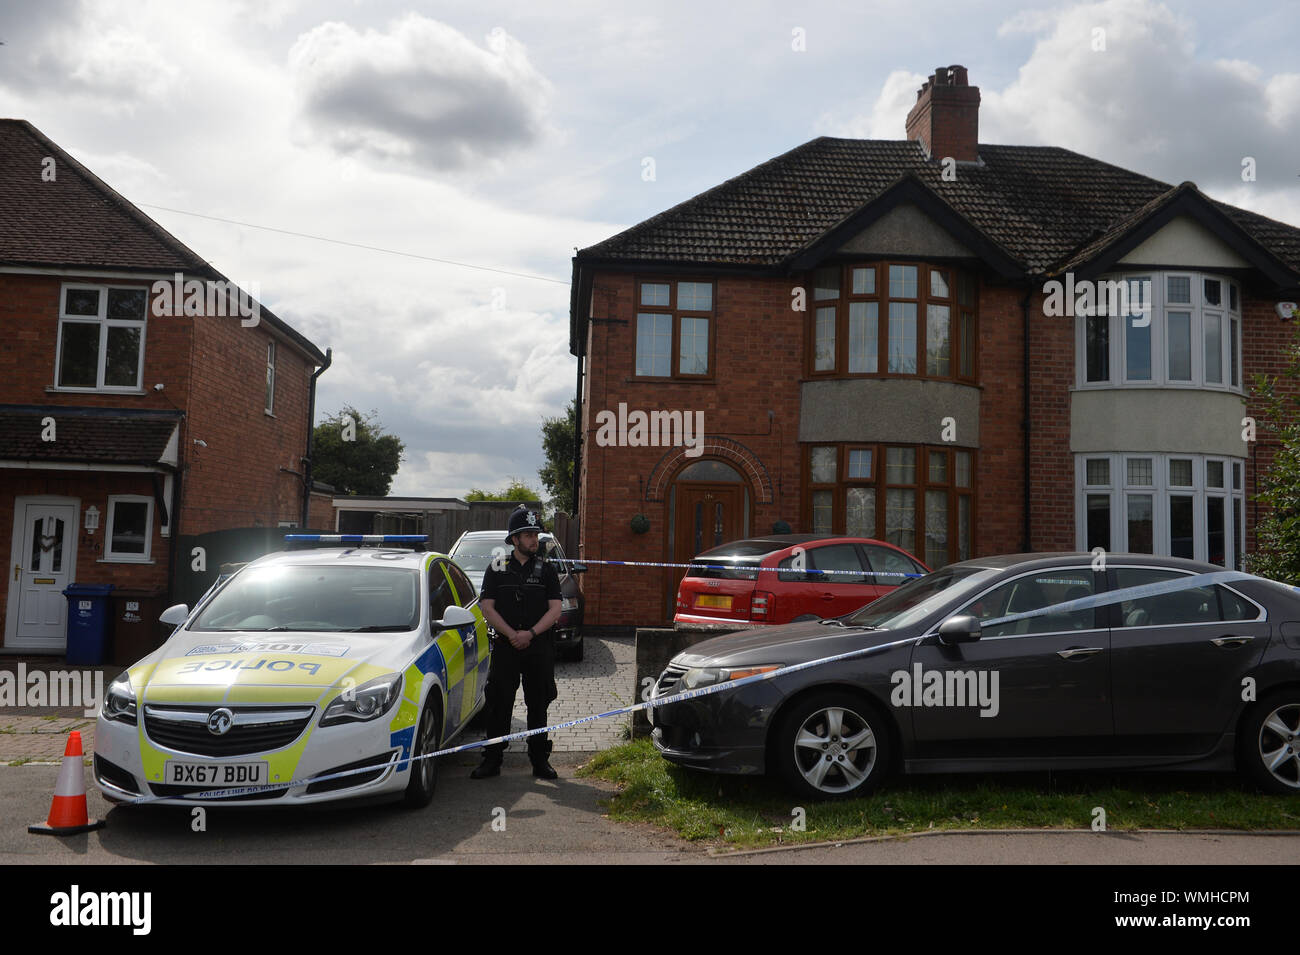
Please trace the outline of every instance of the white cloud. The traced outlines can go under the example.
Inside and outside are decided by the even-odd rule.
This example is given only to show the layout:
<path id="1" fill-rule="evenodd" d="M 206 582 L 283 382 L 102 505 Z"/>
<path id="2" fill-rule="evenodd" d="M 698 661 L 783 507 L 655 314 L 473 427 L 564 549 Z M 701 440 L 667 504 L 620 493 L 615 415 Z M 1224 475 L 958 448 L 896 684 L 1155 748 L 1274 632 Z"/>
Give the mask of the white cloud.
<path id="1" fill-rule="evenodd" d="M 896 140 L 905 138 L 906 117 L 915 103 L 917 91 L 928 78 L 924 75 L 896 68 L 886 78 L 876 99 L 868 111 L 845 119 L 838 119 L 831 113 L 824 114 L 817 123 L 818 131 L 830 135 L 849 138 L 862 138 Z"/>
<path id="2" fill-rule="evenodd" d="M 383 32 L 368 29 L 361 33 L 344 23 L 325 22 L 301 36 L 289 52 L 289 67 L 295 81 L 306 137 L 345 155 L 357 154 L 441 169 L 461 169 L 476 163 L 495 161 L 515 150 L 535 143 L 546 134 L 550 83 L 530 64 L 525 46 L 499 26 L 493 29 L 481 48 L 451 26 L 412 13 Z"/>

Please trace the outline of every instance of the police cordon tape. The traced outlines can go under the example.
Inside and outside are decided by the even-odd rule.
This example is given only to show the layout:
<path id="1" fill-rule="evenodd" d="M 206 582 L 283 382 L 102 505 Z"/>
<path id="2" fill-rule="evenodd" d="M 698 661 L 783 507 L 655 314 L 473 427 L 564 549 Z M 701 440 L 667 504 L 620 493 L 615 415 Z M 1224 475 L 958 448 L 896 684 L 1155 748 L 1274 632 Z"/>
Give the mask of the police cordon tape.
<path id="1" fill-rule="evenodd" d="M 593 721 L 676 703 L 769 680 L 822 665 L 865 656 L 920 641 L 925 634 L 790 665 L 762 673 L 684 691 L 537 729 L 527 730 L 464 744 L 422 755 L 395 759 L 400 771 L 406 764 L 528 738 L 534 735 L 558 731 Z M 1257 576 L 1237 571 L 1217 571 L 1119 589 L 1003 617 L 980 621 L 981 628 L 1052 614 L 1061 614 L 1238 580 L 1263 580 Z M 270 791 L 290 789 L 376 771 L 375 765 L 279 783 L 185 793 L 183 797 L 172 795 L 149 795 L 122 801 L 126 806 L 171 800 L 218 800 Z"/>
<path id="2" fill-rule="evenodd" d="M 653 568 L 672 568 L 702 570 L 741 571 L 752 571 L 760 573 L 800 573 L 812 575 L 831 575 L 840 574 L 861 577 L 871 576 L 884 577 L 915 578 L 926 576 L 922 573 L 909 573 L 878 571 L 865 569 L 849 570 L 822 569 L 802 567 L 768 567 L 726 564 L 703 564 L 697 561 L 688 563 L 557 558 L 547 558 L 547 562 L 568 565 L 602 565 Z M 456 554 L 453 559 L 459 560 L 465 557 L 474 557 L 505 561 L 509 552 L 493 554 Z"/>

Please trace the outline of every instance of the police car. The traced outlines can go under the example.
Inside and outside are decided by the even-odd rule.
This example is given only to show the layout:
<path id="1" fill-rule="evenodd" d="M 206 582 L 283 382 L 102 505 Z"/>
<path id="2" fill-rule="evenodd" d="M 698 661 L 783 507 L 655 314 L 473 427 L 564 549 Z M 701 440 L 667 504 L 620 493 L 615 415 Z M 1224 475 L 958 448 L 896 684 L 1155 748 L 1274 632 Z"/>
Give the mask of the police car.
<path id="1" fill-rule="evenodd" d="M 107 690 L 95 733 L 94 777 L 105 797 L 121 803 L 146 796 L 184 805 L 299 804 L 391 794 L 418 808 L 430 803 L 436 782 L 435 759 L 411 759 L 443 747 L 465 728 L 483 704 L 491 651 L 476 590 L 461 569 L 445 555 L 422 552 L 424 538 L 399 535 L 286 535 L 290 549 L 248 563 L 214 586 L 191 612 L 184 604 L 169 608 L 160 619 L 178 628 L 160 648 L 124 672 Z M 223 789 L 237 791 L 228 796 L 197 795 Z M 292 780 L 288 789 L 256 789 Z"/>

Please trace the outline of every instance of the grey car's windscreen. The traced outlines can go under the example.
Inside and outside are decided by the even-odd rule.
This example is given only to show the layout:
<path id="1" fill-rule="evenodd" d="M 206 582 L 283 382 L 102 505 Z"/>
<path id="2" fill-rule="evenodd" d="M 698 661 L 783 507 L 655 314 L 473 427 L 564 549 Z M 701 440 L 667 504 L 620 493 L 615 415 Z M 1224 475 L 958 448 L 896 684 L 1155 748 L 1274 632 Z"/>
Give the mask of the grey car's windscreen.
<path id="1" fill-rule="evenodd" d="M 274 564 L 259 568 L 252 567 L 235 576 L 199 615 L 189 630 L 265 632 L 286 631 L 311 632 L 397 632 L 417 629 L 420 619 L 420 572 L 404 568 Z"/>
<path id="2" fill-rule="evenodd" d="M 949 567 L 910 581 L 844 620 L 851 626 L 865 626 L 886 629 L 897 629 L 914 624 L 953 601 L 982 587 L 997 575 L 998 570 L 972 567 Z"/>

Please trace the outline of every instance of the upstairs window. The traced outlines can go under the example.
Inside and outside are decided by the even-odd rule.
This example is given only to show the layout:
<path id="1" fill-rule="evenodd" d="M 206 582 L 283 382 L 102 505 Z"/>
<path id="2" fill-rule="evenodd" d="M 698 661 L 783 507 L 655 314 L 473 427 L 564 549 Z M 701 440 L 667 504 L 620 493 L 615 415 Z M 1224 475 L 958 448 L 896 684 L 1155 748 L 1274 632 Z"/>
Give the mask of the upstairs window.
<path id="1" fill-rule="evenodd" d="M 93 391 L 137 391 L 141 389 L 146 316 L 149 296 L 148 289 L 143 287 L 117 287 L 68 284 L 62 287 L 56 362 L 56 386 L 60 388 Z"/>
<path id="2" fill-rule="evenodd" d="M 636 377 L 698 379 L 712 379 L 714 372 L 714 284 L 708 281 L 678 280 L 645 280 L 639 282 L 635 328 L 635 372 Z"/>
<path id="3" fill-rule="evenodd" d="M 1104 387 L 1144 385 L 1241 391 L 1241 318 L 1238 285 L 1225 277 L 1193 272 L 1164 272 L 1105 277 L 1098 281 L 1097 313 L 1076 318 L 1077 383 L 1081 387 Z M 1122 287 L 1127 294 L 1127 308 L 1113 302 L 1113 291 Z"/>
<path id="4" fill-rule="evenodd" d="M 821 267 L 812 273 L 809 333 L 810 375 L 842 377 L 864 375 L 910 376 L 969 381 L 975 380 L 976 286 L 972 276 L 947 267 L 915 263 L 875 263 L 859 265 Z"/>

